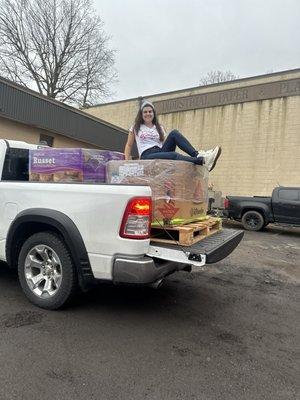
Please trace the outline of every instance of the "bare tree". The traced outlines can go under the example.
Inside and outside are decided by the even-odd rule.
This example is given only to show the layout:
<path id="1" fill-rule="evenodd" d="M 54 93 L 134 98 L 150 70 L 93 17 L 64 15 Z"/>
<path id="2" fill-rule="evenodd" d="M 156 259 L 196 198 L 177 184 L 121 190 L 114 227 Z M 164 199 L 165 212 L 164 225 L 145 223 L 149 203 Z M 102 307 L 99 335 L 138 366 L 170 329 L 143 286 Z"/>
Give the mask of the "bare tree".
<path id="1" fill-rule="evenodd" d="M 83 106 L 95 104 L 110 95 L 109 85 L 116 79 L 114 50 L 108 48 L 109 37 L 105 35 L 101 18 L 96 13 L 90 0 L 0 0 L 0 75 L 38 91 L 43 94 L 69 104 Z"/>
<path id="2" fill-rule="evenodd" d="M 205 76 L 200 79 L 200 85 L 207 85 L 215 83 L 219 83 L 234 80 L 239 78 L 239 77 L 230 71 L 225 71 L 215 70 L 217 71 L 212 71 L 208 72 Z"/>

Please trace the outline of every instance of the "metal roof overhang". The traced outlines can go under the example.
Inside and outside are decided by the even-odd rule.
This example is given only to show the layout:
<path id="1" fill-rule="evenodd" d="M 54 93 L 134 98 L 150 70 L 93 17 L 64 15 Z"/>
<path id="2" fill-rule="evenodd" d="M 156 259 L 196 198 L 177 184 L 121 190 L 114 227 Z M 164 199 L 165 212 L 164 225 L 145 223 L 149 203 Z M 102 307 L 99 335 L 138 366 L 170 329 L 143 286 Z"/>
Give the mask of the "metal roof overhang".
<path id="1" fill-rule="evenodd" d="M 53 132 L 76 140 L 85 142 L 105 149 L 123 152 L 125 144 L 127 140 L 127 132 L 123 129 L 108 123 L 65 104 L 49 98 L 34 91 L 3 78 L 0 78 L 0 116 L 35 127 Z"/>

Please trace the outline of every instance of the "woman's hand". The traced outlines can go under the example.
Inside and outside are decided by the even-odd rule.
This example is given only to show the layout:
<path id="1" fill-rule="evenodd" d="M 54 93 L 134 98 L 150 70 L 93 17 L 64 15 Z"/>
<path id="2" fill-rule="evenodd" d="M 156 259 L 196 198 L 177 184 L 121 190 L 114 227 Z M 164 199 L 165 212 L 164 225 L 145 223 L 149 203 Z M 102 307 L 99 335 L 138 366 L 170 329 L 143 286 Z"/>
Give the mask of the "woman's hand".
<path id="1" fill-rule="evenodd" d="M 127 143 L 126 143 L 124 152 L 125 156 L 125 160 L 130 160 L 131 158 L 131 153 L 132 147 L 133 145 L 135 140 L 135 136 L 133 132 L 129 131 L 128 136 Z"/>

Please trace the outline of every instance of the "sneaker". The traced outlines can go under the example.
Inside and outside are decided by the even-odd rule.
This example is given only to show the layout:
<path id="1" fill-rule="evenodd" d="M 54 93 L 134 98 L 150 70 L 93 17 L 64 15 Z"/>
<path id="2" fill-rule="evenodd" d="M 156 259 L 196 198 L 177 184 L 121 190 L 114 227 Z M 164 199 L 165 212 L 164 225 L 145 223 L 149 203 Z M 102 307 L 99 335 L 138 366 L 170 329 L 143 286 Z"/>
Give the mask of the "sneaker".
<path id="1" fill-rule="evenodd" d="M 210 149 L 206 151 L 204 150 L 199 150 L 198 153 L 197 157 L 203 157 L 207 156 L 213 152 L 214 150 L 215 149 Z"/>
<path id="2" fill-rule="evenodd" d="M 205 155 L 204 156 L 204 160 L 205 164 L 204 164 L 208 170 L 208 171 L 212 171 L 214 168 L 218 159 L 220 156 L 222 151 L 221 147 L 218 146 L 214 148 L 213 151 Z"/>

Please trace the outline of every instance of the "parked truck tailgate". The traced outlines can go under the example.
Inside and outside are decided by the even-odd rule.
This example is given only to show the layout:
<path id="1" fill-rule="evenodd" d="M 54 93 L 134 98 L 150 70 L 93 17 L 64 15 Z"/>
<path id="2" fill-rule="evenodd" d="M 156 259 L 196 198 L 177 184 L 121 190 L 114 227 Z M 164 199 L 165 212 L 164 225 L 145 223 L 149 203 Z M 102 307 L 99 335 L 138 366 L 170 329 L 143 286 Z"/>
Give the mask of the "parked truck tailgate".
<path id="1" fill-rule="evenodd" d="M 162 243 L 150 243 L 146 256 L 136 257 L 131 257 L 119 255 L 115 258 L 113 269 L 113 281 L 117 283 L 125 283 L 148 284 L 158 282 L 171 273 L 178 271 L 195 266 L 201 267 L 208 264 L 217 262 L 229 255 L 236 247 L 242 239 L 244 232 L 240 230 L 223 229 L 223 230 L 208 237 L 191 246 L 181 246 L 176 243 L 172 244 Z"/>
<path id="2" fill-rule="evenodd" d="M 194 265 L 201 265 L 214 263 L 220 261 L 231 253 L 237 246 L 243 238 L 244 232 L 241 230 L 223 229 L 223 230 L 208 237 L 190 246 L 180 246 L 176 243 L 172 244 L 160 243 L 151 243 L 147 255 L 149 256 L 176 262 Z"/>

